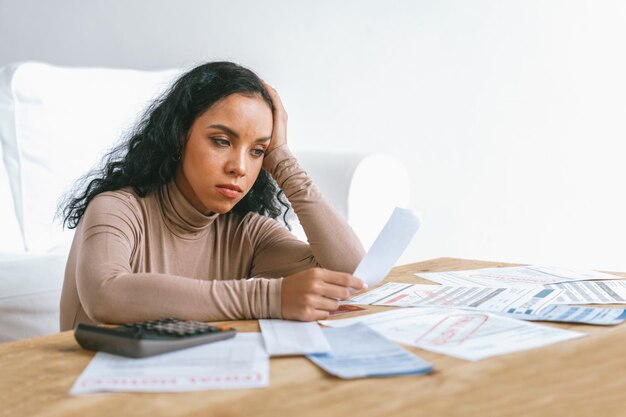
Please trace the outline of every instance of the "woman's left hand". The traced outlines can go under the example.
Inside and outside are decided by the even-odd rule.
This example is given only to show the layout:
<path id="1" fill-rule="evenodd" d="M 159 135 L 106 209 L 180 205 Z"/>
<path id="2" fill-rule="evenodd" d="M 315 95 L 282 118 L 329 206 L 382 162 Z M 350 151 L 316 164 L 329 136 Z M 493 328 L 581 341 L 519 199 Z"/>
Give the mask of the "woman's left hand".
<path id="1" fill-rule="evenodd" d="M 287 143 L 287 123 L 288 117 L 278 93 L 274 88 L 263 81 L 264 86 L 269 94 L 274 107 L 273 120 L 273 128 L 271 141 L 266 151 L 266 156 L 278 147 Z"/>

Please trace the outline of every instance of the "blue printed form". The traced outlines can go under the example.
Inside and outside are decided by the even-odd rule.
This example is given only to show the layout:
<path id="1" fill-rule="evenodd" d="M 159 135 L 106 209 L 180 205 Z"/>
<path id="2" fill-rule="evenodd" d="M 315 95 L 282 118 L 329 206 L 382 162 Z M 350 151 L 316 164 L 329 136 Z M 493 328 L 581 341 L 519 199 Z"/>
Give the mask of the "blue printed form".
<path id="1" fill-rule="evenodd" d="M 593 324 L 596 325 L 614 325 L 622 323 L 626 320 L 626 309 L 609 308 L 586 307 L 562 305 L 550 305 L 539 310 L 523 311 L 512 309 L 506 312 L 506 316 L 526 320 L 565 322 Z"/>
<path id="2" fill-rule="evenodd" d="M 323 331 L 331 347 L 331 353 L 316 354 L 306 355 L 309 359 L 326 371 L 331 374 L 344 379 L 385 376 L 418 374 L 429 373 L 432 369 L 432 365 L 415 355 L 398 346 L 367 326 L 361 323 L 345 327 L 335 328 L 325 328 Z"/>

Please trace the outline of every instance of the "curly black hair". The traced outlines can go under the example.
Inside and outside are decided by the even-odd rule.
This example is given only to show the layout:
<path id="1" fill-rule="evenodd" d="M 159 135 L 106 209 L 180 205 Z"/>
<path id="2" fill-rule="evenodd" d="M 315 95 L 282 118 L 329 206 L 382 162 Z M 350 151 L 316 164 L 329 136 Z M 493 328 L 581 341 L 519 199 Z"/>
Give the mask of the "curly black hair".
<path id="1" fill-rule="evenodd" d="M 76 228 L 92 199 L 100 193 L 131 187 L 141 198 L 173 180 L 191 127 L 196 119 L 215 103 L 231 94 L 240 94 L 250 97 L 259 96 L 275 111 L 271 99 L 258 76 L 250 70 L 232 62 L 211 62 L 199 66 L 185 73 L 159 98 L 151 104 L 127 139 L 118 145 L 105 156 L 102 168 L 91 171 L 78 182 L 74 194 L 69 193 L 59 209 L 64 225 L 70 229 Z M 289 205 L 283 198 L 282 192 L 266 170 L 261 170 L 252 188 L 231 212 L 242 215 L 253 211 L 276 219 Z M 286 224 L 286 210 L 283 217 Z"/>

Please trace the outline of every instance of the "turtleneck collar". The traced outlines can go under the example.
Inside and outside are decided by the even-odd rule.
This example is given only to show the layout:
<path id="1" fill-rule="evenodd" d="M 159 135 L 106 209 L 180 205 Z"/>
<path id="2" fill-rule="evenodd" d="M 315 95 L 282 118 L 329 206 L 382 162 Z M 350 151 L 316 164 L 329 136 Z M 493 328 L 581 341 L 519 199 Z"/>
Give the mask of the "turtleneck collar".
<path id="1" fill-rule="evenodd" d="M 172 181 L 161 187 L 158 192 L 162 214 L 166 223 L 173 233 L 180 237 L 188 239 L 195 239 L 204 235 L 208 228 L 214 221 L 218 217 L 219 213 L 206 215 L 197 210 L 185 197 L 175 183 L 175 181 Z"/>

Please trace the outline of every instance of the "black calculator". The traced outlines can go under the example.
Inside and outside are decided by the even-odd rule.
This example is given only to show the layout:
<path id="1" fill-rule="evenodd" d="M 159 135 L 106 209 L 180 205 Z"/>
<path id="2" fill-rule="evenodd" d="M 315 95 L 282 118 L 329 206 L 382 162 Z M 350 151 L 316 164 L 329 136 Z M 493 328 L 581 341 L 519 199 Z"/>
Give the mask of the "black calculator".
<path id="1" fill-rule="evenodd" d="M 141 358 L 231 338 L 235 336 L 237 330 L 223 326 L 213 326 L 200 322 L 170 318 L 125 324 L 117 327 L 106 327 L 79 323 L 74 332 L 75 339 L 82 347 L 88 350 L 99 351 L 135 358 Z"/>

